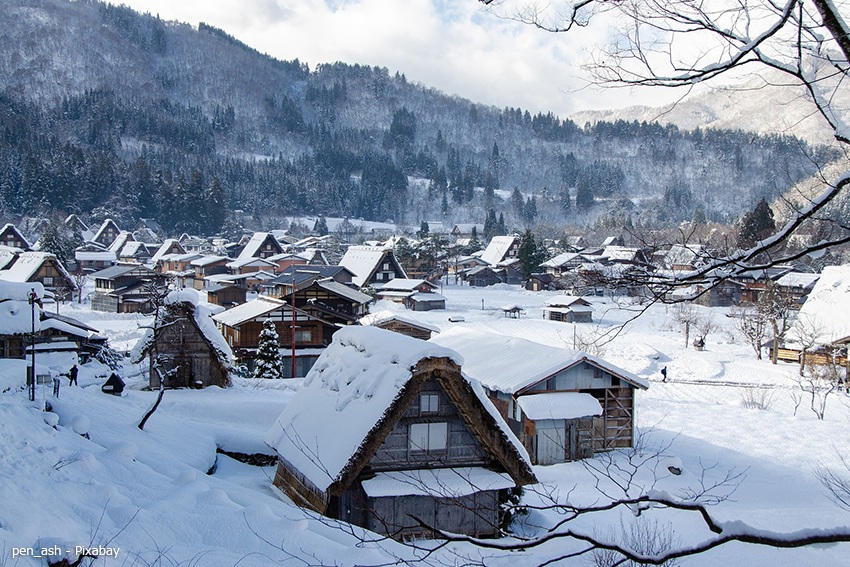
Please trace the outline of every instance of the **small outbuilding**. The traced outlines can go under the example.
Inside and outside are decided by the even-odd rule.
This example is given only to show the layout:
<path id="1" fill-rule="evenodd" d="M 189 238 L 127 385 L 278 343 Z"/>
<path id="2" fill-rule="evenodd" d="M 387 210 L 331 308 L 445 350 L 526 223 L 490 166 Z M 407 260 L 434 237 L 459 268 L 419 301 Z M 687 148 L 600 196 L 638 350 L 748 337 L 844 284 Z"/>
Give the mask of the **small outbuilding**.
<path id="1" fill-rule="evenodd" d="M 118 374 L 113 372 L 104 384 L 102 385 L 101 390 L 104 393 L 119 396 L 122 394 L 125 387 L 125 384 Z"/>
<path id="2" fill-rule="evenodd" d="M 479 537 L 500 535 L 501 505 L 518 486 L 536 482 L 526 452 L 477 383 L 462 376 L 458 354 L 433 344 L 372 327 L 348 327 L 337 332 L 331 345 L 320 358 L 268 434 L 267 442 L 280 457 L 273 484 L 298 505 L 394 538 L 433 537 L 433 529 Z"/>
<path id="3" fill-rule="evenodd" d="M 578 296 L 560 295 L 546 300 L 546 305 L 543 309 L 544 318 L 550 320 L 572 323 L 587 322 L 592 322 L 593 306 L 586 300 Z"/>

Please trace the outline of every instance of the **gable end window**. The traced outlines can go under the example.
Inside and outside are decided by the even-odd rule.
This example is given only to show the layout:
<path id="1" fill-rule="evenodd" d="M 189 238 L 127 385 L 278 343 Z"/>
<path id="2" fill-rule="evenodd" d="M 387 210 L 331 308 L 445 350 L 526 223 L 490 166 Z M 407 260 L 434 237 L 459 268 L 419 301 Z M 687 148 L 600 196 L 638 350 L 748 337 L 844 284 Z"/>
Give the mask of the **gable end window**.
<path id="1" fill-rule="evenodd" d="M 431 413 L 435 413 L 439 412 L 439 394 L 420 394 L 420 414 Z"/>
<path id="2" fill-rule="evenodd" d="M 437 422 L 433 423 L 414 423 L 410 425 L 410 431 L 409 442 L 411 451 L 425 451 L 429 452 L 445 450 L 447 445 L 448 426 L 447 422 Z"/>

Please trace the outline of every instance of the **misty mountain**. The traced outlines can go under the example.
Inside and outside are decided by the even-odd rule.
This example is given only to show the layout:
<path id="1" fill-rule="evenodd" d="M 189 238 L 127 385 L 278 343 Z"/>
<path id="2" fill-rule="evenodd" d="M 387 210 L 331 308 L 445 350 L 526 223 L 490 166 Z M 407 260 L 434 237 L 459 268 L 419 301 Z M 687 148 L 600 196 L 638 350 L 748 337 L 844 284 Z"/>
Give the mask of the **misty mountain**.
<path id="1" fill-rule="evenodd" d="M 490 209 L 504 213 L 512 227 L 588 222 L 603 215 L 652 227 L 690 218 L 698 208 L 710 219 L 732 220 L 763 198 L 773 198 L 835 156 L 832 149 L 811 146 L 787 135 L 747 133 L 733 122 L 728 130 L 705 129 L 685 130 L 674 125 L 617 120 L 581 126 L 548 113 L 534 115 L 509 105 L 500 109 L 449 96 L 379 67 L 330 63 L 311 69 L 299 61 L 276 61 L 218 29 L 201 23 L 199 28 L 91 0 L 0 0 L 5 14 L 0 29 L 0 216 L 78 212 L 85 216 L 125 218 L 154 217 L 168 230 L 212 233 L 226 228 L 226 210 L 242 209 L 258 218 L 305 213 L 418 223 L 422 220 L 481 223 Z"/>

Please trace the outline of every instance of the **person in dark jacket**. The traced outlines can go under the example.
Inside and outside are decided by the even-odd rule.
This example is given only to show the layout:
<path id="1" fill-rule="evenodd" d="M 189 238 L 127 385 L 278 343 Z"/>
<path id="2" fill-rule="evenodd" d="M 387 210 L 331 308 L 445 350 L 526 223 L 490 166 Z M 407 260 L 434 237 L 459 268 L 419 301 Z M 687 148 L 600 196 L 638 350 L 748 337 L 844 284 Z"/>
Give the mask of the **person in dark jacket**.
<path id="1" fill-rule="evenodd" d="M 76 364 L 74 364 L 70 370 L 69 373 L 69 386 L 77 385 L 78 368 Z"/>
<path id="2" fill-rule="evenodd" d="M 667 380 L 667 368 L 666 366 L 661 369 L 662 378 L 662 382 L 666 382 Z"/>

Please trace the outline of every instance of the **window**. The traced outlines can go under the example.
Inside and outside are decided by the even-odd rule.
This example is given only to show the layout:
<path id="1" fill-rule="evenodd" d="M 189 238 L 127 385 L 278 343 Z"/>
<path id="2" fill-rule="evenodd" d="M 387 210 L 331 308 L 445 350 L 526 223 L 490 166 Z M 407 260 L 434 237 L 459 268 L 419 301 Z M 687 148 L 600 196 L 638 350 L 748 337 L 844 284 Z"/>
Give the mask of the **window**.
<path id="1" fill-rule="evenodd" d="M 44 277 L 43 280 L 43 285 L 48 286 L 52 286 L 53 284 L 53 277 Z"/>
<path id="2" fill-rule="evenodd" d="M 413 451 L 434 451 L 445 450 L 447 445 L 447 422 L 437 422 L 435 423 L 415 423 L 410 425 L 410 449 Z"/>
<path id="3" fill-rule="evenodd" d="M 421 394 L 420 399 L 420 414 L 429 413 L 435 413 L 439 412 L 439 394 Z"/>
<path id="4" fill-rule="evenodd" d="M 295 342 L 312 342 L 312 329 L 304 329 L 302 330 L 295 330 Z"/>
<path id="5" fill-rule="evenodd" d="M 389 271 L 391 268 L 390 263 L 387 262 L 383 264 L 383 270 L 385 271 Z"/>

